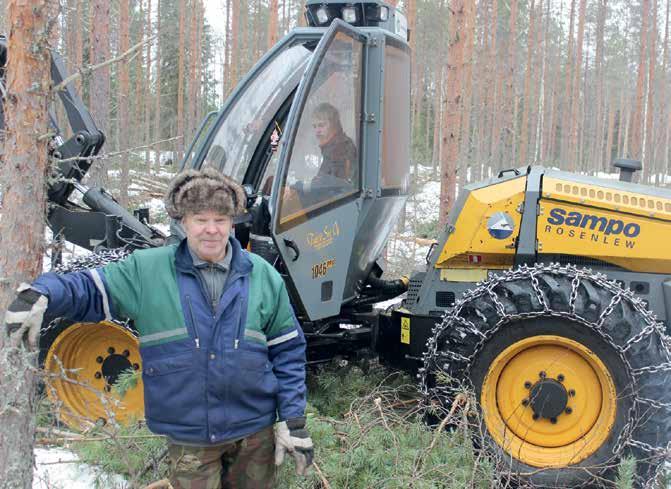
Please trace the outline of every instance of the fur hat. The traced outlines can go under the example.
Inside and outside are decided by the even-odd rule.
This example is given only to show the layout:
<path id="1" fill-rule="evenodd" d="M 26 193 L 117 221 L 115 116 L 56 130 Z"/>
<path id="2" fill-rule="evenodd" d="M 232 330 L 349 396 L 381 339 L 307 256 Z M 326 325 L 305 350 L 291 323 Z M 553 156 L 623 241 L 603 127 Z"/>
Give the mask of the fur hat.
<path id="1" fill-rule="evenodd" d="M 214 211 L 232 217 L 242 213 L 245 209 L 246 196 L 242 187 L 230 178 L 211 168 L 206 168 L 202 170 L 189 170 L 179 173 L 169 185 L 165 198 L 166 211 L 172 219 L 181 219 L 186 215 L 206 211 Z"/>

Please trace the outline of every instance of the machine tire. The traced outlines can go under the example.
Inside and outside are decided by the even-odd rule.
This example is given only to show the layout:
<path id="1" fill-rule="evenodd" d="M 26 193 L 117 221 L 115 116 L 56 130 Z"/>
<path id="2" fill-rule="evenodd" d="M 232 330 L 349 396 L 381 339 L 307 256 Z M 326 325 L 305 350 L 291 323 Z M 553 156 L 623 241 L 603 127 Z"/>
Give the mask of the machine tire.
<path id="1" fill-rule="evenodd" d="M 472 389 L 478 402 L 482 437 L 479 443 L 501 468 L 497 472 L 535 487 L 593 487 L 616 477 L 618 463 L 625 455 L 636 458 L 636 487 L 649 487 L 663 468 L 671 438 L 671 355 L 664 327 L 646 308 L 642 300 L 616 283 L 588 270 L 571 266 L 539 265 L 503 273 L 467 292 L 436 328 L 428 342 L 420 378 L 427 405 L 449 409 L 454 396 L 465 388 Z M 563 410 L 573 402 L 580 402 L 580 393 L 568 387 L 574 382 L 594 401 L 581 404 L 584 414 Z M 553 422 L 537 414 L 553 403 L 563 409 Z M 543 392 L 542 383 L 558 393 L 544 405 L 531 398 Z M 533 368 L 543 364 L 548 359 L 547 369 Z M 601 399 L 597 412 L 594 407 L 597 397 Z M 567 393 L 573 390 L 573 398 L 561 393 L 562 389 Z M 529 371 L 540 372 L 534 380 Z M 569 429 L 577 418 L 577 429 Z M 548 357 L 548 352 L 562 352 Z"/>
<path id="2" fill-rule="evenodd" d="M 144 414 L 143 389 L 141 381 L 120 400 L 111 388 L 121 371 L 131 368 L 139 371 L 142 365 L 136 333 L 130 325 L 113 321 L 103 321 L 97 324 L 77 323 L 65 318 L 58 318 L 42 329 L 40 339 L 39 363 L 45 371 L 45 390 L 58 412 L 58 418 L 74 430 L 89 427 L 91 422 L 107 422 L 112 419 L 121 423 L 134 419 L 142 418 Z M 74 272 L 102 266 L 124 258 L 129 252 L 125 250 L 106 250 L 84 256 L 54 270 L 58 273 Z M 70 381 L 63 381 L 65 375 Z"/>

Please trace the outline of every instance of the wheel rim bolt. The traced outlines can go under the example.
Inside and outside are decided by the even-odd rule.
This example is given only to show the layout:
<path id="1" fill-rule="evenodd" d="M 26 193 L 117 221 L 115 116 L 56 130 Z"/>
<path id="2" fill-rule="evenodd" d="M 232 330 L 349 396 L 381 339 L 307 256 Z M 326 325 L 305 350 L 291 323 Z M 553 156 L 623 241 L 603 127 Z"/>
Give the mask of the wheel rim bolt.
<path id="1" fill-rule="evenodd" d="M 94 375 L 96 379 L 100 379 L 102 376 L 101 372 L 95 372 L 95 374 Z"/>
<path id="2" fill-rule="evenodd" d="M 113 347 L 109 347 L 108 350 L 107 350 L 110 355 L 115 353 L 115 348 Z"/>
<path id="3" fill-rule="evenodd" d="M 526 389 L 530 389 L 532 387 L 532 383 L 528 381 L 527 380 L 524 384 L 524 386 Z"/>
<path id="4" fill-rule="evenodd" d="M 550 421 L 552 424 L 556 424 L 557 422 L 557 418 L 553 417 L 551 419 L 550 417 Z"/>
<path id="5" fill-rule="evenodd" d="M 569 389 L 568 394 L 570 397 L 574 397 L 576 394 L 575 390 L 573 389 Z"/>
<path id="6" fill-rule="evenodd" d="M 539 415 L 535 413 L 532 415 L 532 419 L 535 421 L 539 419 Z"/>
<path id="7" fill-rule="evenodd" d="M 130 355 L 129 349 L 128 351 L 127 349 L 123 351 L 123 356 L 125 357 L 129 357 Z"/>
<path id="8" fill-rule="evenodd" d="M 566 407 L 565 409 L 565 413 L 567 414 L 571 414 L 572 412 L 572 408 L 570 407 Z"/>
<path id="9" fill-rule="evenodd" d="M 524 406 L 528 406 L 529 402 L 529 400 L 525 398 L 525 399 L 522 400 L 522 405 Z"/>
<path id="10" fill-rule="evenodd" d="M 96 358 L 96 362 L 100 364 L 104 363 L 103 362 L 103 357 L 101 356 L 99 356 Z"/>
<path id="11" fill-rule="evenodd" d="M 539 371 L 539 377 L 543 379 L 546 378 L 546 373 L 545 371 L 541 371 L 540 373 Z"/>
<path id="12" fill-rule="evenodd" d="M 139 368 L 139 364 L 135 363 L 133 365 L 133 369 L 135 370 L 139 370 L 140 366 Z"/>
<path id="13" fill-rule="evenodd" d="M 559 374 L 557 377 L 557 379 L 559 382 L 563 382 L 565 378 L 563 374 Z"/>

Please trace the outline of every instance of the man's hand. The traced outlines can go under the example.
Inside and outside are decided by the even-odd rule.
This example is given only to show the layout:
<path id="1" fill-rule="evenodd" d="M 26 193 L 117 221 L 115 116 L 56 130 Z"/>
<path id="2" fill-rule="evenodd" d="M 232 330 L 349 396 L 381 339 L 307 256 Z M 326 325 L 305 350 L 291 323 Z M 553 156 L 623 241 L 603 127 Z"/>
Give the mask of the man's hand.
<path id="1" fill-rule="evenodd" d="M 312 441 L 305 427 L 305 417 L 300 417 L 291 419 L 275 424 L 275 464 L 278 466 L 283 463 L 284 457 L 287 452 L 293 456 L 296 467 L 296 473 L 299 475 L 307 475 L 307 469 L 312 463 L 314 455 L 314 450 Z"/>
<path id="2" fill-rule="evenodd" d="M 15 347 L 19 345 L 22 340 L 27 337 L 29 345 L 33 348 L 37 346 L 44 315 L 48 305 L 48 298 L 35 290 L 31 289 L 29 285 L 24 283 L 17 288 L 18 295 L 8 308 L 5 315 L 6 334 L 10 337 L 10 344 Z"/>

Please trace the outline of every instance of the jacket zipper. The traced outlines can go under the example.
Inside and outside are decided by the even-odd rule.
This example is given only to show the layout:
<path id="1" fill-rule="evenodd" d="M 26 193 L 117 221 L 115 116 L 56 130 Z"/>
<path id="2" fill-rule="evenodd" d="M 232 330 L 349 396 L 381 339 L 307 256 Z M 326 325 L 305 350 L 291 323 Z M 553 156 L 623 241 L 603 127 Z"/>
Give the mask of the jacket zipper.
<path id="1" fill-rule="evenodd" d="M 188 306 L 195 340 L 196 349 L 200 349 L 200 343 L 199 338 L 197 332 L 197 328 L 195 323 L 194 316 L 190 299 L 190 295 L 186 295 L 187 306 Z"/>
<path id="2" fill-rule="evenodd" d="M 234 349 L 238 349 L 239 344 L 241 336 L 242 336 L 245 325 L 243 319 L 246 313 L 247 301 L 241 298 L 239 304 L 240 304 L 239 319 L 236 338 L 234 344 Z M 244 283 L 243 284 L 243 290 L 244 288 Z M 243 281 L 244 282 L 244 278 Z"/>

